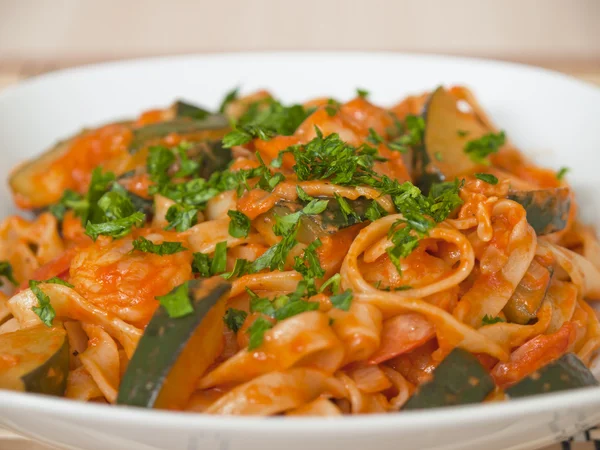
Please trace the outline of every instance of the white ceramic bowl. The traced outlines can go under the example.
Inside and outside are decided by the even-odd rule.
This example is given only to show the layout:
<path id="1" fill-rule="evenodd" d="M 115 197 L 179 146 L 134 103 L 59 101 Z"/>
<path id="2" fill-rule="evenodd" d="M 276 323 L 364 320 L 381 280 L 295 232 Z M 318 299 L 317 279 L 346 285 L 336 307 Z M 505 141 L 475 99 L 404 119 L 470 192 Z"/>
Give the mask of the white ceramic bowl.
<path id="1" fill-rule="evenodd" d="M 356 87 L 370 89 L 372 101 L 390 105 L 407 94 L 431 89 L 440 84 L 464 84 L 471 87 L 498 125 L 507 131 L 510 138 L 541 164 L 556 168 L 570 166 L 569 180 L 576 189 L 584 219 L 597 225 L 600 209 L 598 171 L 600 167 L 600 90 L 556 73 L 515 64 L 449 57 L 392 54 L 322 53 L 295 53 L 291 54 L 248 54 L 174 57 L 107 64 L 63 71 L 30 80 L 0 93 L 0 178 L 5 180 L 12 166 L 46 148 L 54 141 L 87 126 L 137 114 L 142 109 L 170 104 L 176 97 L 215 107 L 226 91 L 238 85 L 246 92 L 265 87 L 286 101 L 299 101 L 323 95 L 344 99 L 352 97 Z M 87 404 L 41 396 L 0 391 L 0 425 L 45 442 L 77 449 L 113 449 L 294 450 L 340 448 L 347 450 L 422 449 L 455 450 L 533 449 L 569 436 L 600 422 L 600 387 L 501 403 L 374 416 L 361 416 L 333 419 L 227 418 Z M 0 188 L 0 215 L 14 212 L 5 182 Z"/>

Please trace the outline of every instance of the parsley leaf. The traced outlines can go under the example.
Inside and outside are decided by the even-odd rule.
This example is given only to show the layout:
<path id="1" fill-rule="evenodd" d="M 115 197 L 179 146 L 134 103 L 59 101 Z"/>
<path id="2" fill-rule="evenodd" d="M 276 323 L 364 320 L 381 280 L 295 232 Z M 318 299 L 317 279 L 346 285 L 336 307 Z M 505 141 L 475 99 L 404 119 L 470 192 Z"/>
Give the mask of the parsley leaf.
<path id="1" fill-rule="evenodd" d="M 476 178 L 485 182 L 492 185 L 496 185 L 498 182 L 498 178 L 495 176 L 491 174 L 485 173 L 476 173 L 475 176 Z"/>
<path id="2" fill-rule="evenodd" d="M 321 278 L 325 275 L 325 271 L 322 267 L 316 250 L 323 245 L 319 238 L 308 245 L 304 251 L 302 259 L 298 255 L 295 259 L 294 269 L 302 275 L 307 284 L 307 289 L 308 295 L 313 295 L 317 293 L 316 284 L 316 279 Z"/>
<path id="3" fill-rule="evenodd" d="M 560 168 L 556 175 L 557 180 L 561 181 L 570 170 L 568 167 L 563 167 L 561 168 Z"/>
<path id="4" fill-rule="evenodd" d="M 45 283 L 58 284 L 73 288 L 72 287 L 74 286 L 57 277 L 52 278 L 44 281 L 29 280 L 29 287 L 36 297 L 38 301 L 38 306 L 32 307 L 32 310 L 46 326 L 51 327 L 56 314 L 56 313 L 47 294 L 42 291 L 39 285 Z"/>
<path id="5" fill-rule="evenodd" d="M 296 191 L 299 199 L 304 202 L 309 202 L 313 200 L 314 200 L 314 198 L 310 196 L 304 191 L 300 185 L 296 185 Z"/>
<path id="6" fill-rule="evenodd" d="M 16 287 L 19 284 L 15 278 L 14 277 L 12 265 L 7 261 L 0 261 L 0 277 L 4 277 L 5 278 Z M 4 285 L 3 281 L 0 278 L 0 286 Z"/>
<path id="7" fill-rule="evenodd" d="M 312 302 L 300 299 L 295 299 L 284 302 L 280 302 L 283 303 L 275 312 L 275 318 L 278 320 L 284 320 L 290 317 L 309 311 L 314 311 L 319 309 L 319 302 Z"/>
<path id="8" fill-rule="evenodd" d="M 334 133 L 325 137 L 317 127 L 317 136 L 305 145 L 292 146 L 286 150 L 292 153 L 296 162 L 293 168 L 300 181 L 329 179 L 333 184 L 346 185 L 359 185 L 363 176 L 371 176 L 371 169 L 375 161 L 376 149 L 367 145 L 356 148 L 342 141 L 338 134 Z"/>
<path id="9" fill-rule="evenodd" d="M 188 205 L 175 204 L 168 208 L 165 218 L 170 223 L 166 228 L 166 230 L 174 229 L 180 232 L 187 230 L 197 223 L 197 217 L 198 209 Z"/>
<path id="10" fill-rule="evenodd" d="M 264 337 L 265 332 L 273 327 L 272 323 L 266 319 L 262 317 L 258 317 L 254 322 L 248 329 L 247 332 L 250 338 L 249 341 L 248 350 L 252 350 L 258 348 L 263 343 Z"/>
<path id="11" fill-rule="evenodd" d="M 425 128 L 425 122 L 422 117 L 413 115 L 407 115 L 405 118 L 404 123 L 397 121 L 396 124 L 401 135 L 387 144 L 390 149 L 404 153 L 408 152 L 411 147 L 415 147 L 420 145 L 423 143 Z"/>
<path id="12" fill-rule="evenodd" d="M 348 311 L 350 308 L 353 296 L 352 291 L 348 289 L 340 294 L 333 295 L 330 299 L 333 306 L 344 311 Z"/>
<path id="13" fill-rule="evenodd" d="M 188 282 L 186 282 L 171 291 L 171 292 L 163 296 L 155 297 L 165 309 L 170 318 L 178 318 L 186 316 L 193 313 L 194 309 L 188 293 Z"/>
<path id="14" fill-rule="evenodd" d="M 211 274 L 215 275 L 219 273 L 225 272 L 226 268 L 227 256 L 227 241 L 223 241 L 216 244 L 213 258 L 211 264 Z"/>
<path id="15" fill-rule="evenodd" d="M 159 186 L 169 181 L 168 169 L 173 165 L 176 159 L 173 151 L 163 146 L 151 146 L 148 151 L 148 156 L 146 162 L 146 168 L 151 180 L 155 182 Z"/>
<path id="16" fill-rule="evenodd" d="M 338 272 L 330 278 L 323 284 L 319 290 L 320 293 L 323 293 L 327 288 L 331 287 L 331 291 L 333 294 L 337 294 L 340 290 L 341 282 L 341 276 Z"/>
<path id="17" fill-rule="evenodd" d="M 368 141 L 374 145 L 378 145 L 384 142 L 383 136 L 382 138 L 373 128 L 369 128 L 368 133 L 369 131 L 369 134 L 367 138 Z"/>
<path id="18" fill-rule="evenodd" d="M 489 325 L 502 322 L 505 322 L 505 320 L 500 317 L 493 317 L 487 315 L 487 314 L 483 317 L 482 322 L 482 324 L 485 325 Z"/>
<path id="19" fill-rule="evenodd" d="M 497 133 L 489 133 L 478 139 L 467 142 L 464 148 L 464 152 L 476 163 L 487 165 L 489 165 L 488 156 L 493 153 L 497 153 L 500 148 L 505 142 L 505 135 L 504 131 Z"/>
<path id="20" fill-rule="evenodd" d="M 228 92 L 222 101 L 219 108 L 219 112 L 221 113 L 225 113 L 225 109 L 226 109 L 228 105 L 237 99 L 239 95 L 239 88 L 237 87 L 232 90 Z"/>
<path id="21" fill-rule="evenodd" d="M 377 220 L 384 216 L 388 213 L 381 207 L 377 201 L 373 200 L 366 209 L 365 214 L 366 219 L 373 221 Z"/>
<path id="22" fill-rule="evenodd" d="M 223 319 L 226 325 L 229 329 L 235 333 L 237 333 L 242 326 L 246 319 L 248 314 L 245 311 L 233 308 L 229 308 L 226 312 Z"/>
<path id="23" fill-rule="evenodd" d="M 226 279 L 230 279 L 234 277 L 240 277 L 247 273 L 249 269 L 251 263 L 247 260 L 242 258 L 237 258 L 235 261 L 234 266 L 231 272 L 222 273 L 222 277 Z"/>
<path id="24" fill-rule="evenodd" d="M 267 140 L 276 135 L 292 135 L 301 123 L 305 120 L 309 113 L 302 105 L 298 105 L 284 106 L 279 102 L 271 98 L 252 103 L 247 110 L 238 120 L 234 126 L 234 130 L 227 134 L 223 139 L 223 147 L 228 148 L 238 145 L 242 145 L 248 142 L 254 138 L 258 138 L 262 140 Z"/>
<path id="25" fill-rule="evenodd" d="M 354 219 L 354 223 L 359 223 L 363 221 L 358 214 L 353 210 L 347 200 L 340 195 L 336 192 L 334 196 L 338 203 L 342 214 L 344 218 L 345 223 L 348 224 L 349 222 L 348 218 L 351 217 Z"/>
<path id="26" fill-rule="evenodd" d="M 231 220 L 230 221 L 228 230 L 230 235 L 237 238 L 247 237 L 249 233 L 250 229 L 250 220 L 244 213 L 237 211 L 233 210 L 229 210 L 227 213 Z"/>
<path id="27" fill-rule="evenodd" d="M 272 271 L 276 269 L 283 270 L 290 250 L 297 244 L 296 237 L 299 227 L 299 221 L 282 239 L 280 242 L 271 247 L 251 264 L 249 272 L 253 273 L 258 272 L 267 268 Z"/>
<path id="28" fill-rule="evenodd" d="M 340 106 L 339 101 L 338 103 L 335 99 L 329 98 L 327 104 L 325 107 L 325 110 L 328 115 L 328 116 L 332 117 L 336 115 L 339 110 Z"/>
<path id="29" fill-rule="evenodd" d="M 212 260 L 209 255 L 199 252 L 195 252 L 197 253 L 193 253 L 193 259 L 192 268 L 194 273 L 198 273 L 202 277 L 207 278 L 211 276 L 211 264 Z"/>
<path id="30" fill-rule="evenodd" d="M 358 88 L 357 87 L 356 92 L 358 96 L 358 97 L 363 98 L 367 98 L 369 95 L 369 91 L 368 91 L 364 89 Z"/>
<path id="31" fill-rule="evenodd" d="M 92 238 L 95 242 L 100 235 L 110 236 L 116 239 L 120 238 L 130 233 L 133 226 L 141 227 L 145 221 L 145 215 L 139 211 L 129 216 L 107 222 L 94 224 L 90 222 L 86 225 L 85 234 Z"/>
<path id="32" fill-rule="evenodd" d="M 140 236 L 133 241 L 133 248 L 136 250 L 148 253 L 152 253 L 160 255 L 169 255 L 183 251 L 188 250 L 179 242 L 169 242 L 165 241 L 160 244 L 155 244 L 151 241 L 142 236 Z"/>
<path id="33" fill-rule="evenodd" d="M 54 204 L 49 206 L 49 212 L 55 216 L 57 220 L 62 221 L 67 210 L 71 209 L 75 211 L 81 211 L 86 209 L 88 205 L 87 201 L 78 193 L 69 189 L 66 189 L 58 202 Z"/>

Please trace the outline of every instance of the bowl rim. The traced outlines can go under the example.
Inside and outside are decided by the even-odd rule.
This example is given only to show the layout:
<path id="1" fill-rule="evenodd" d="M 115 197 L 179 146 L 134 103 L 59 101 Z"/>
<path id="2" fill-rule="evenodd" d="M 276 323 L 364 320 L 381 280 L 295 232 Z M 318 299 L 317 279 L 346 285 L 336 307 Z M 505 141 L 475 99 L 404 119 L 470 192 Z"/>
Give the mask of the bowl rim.
<path id="1" fill-rule="evenodd" d="M 280 433 L 299 432 L 309 429 L 315 433 L 340 432 L 372 433 L 392 427 L 399 430 L 403 428 L 430 428 L 433 420 L 439 427 L 450 427 L 459 422 L 468 421 L 472 423 L 487 422 L 495 418 L 519 417 L 544 411 L 575 410 L 579 407 L 600 403 L 600 386 L 541 395 L 501 402 L 448 407 L 406 412 L 399 414 L 379 414 L 335 417 L 326 419 L 311 417 L 272 417 L 267 419 L 259 417 L 223 417 L 196 413 L 153 410 L 123 406 L 93 404 L 35 394 L 0 390 L 0 409 L 11 409 L 25 411 L 34 410 L 65 418 L 79 419 L 99 423 L 111 423 L 117 421 L 135 425 L 140 423 L 157 428 L 188 429 L 198 429 L 206 427 L 216 431 L 259 433 Z M 296 51 L 266 52 L 235 52 L 146 57 L 90 64 L 58 70 L 26 79 L 0 90 L 0 109 L 5 100 L 13 96 L 26 95 L 27 91 L 36 85 L 58 81 L 64 78 L 85 76 L 100 71 L 127 70 L 142 66 L 187 61 L 204 61 L 235 60 L 241 63 L 248 60 L 270 60 L 303 59 L 312 61 L 320 59 L 351 58 L 376 60 L 399 59 L 415 63 L 441 63 L 473 65 L 501 70 L 527 72 L 531 75 L 552 78 L 557 82 L 583 89 L 600 100 L 600 88 L 589 82 L 583 81 L 554 70 L 513 62 L 470 57 L 432 54 L 382 51 L 369 52 L 365 51 Z"/>

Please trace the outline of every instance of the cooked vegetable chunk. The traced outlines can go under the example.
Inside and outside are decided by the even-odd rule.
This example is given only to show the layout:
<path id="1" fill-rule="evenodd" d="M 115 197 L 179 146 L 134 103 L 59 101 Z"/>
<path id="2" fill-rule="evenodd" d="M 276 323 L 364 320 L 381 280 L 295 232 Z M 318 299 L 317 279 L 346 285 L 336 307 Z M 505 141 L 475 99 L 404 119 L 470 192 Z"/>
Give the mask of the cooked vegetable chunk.
<path id="1" fill-rule="evenodd" d="M 344 212 L 338 200 L 328 197 L 323 197 L 318 200 L 328 200 L 326 209 L 321 214 L 307 215 L 303 214 L 300 218 L 300 226 L 297 237 L 299 241 L 308 244 L 320 237 L 335 233 L 341 229 L 360 223 L 366 219 L 366 211 L 373 201 L 362 197 L 355 200 L 343 199 L 344 205 L 349 207 L 350 212 Z M 281 200 L 267 214 L 275 222 L 275 216 L 283 217 L 298 212 L 304 207 L 299 203 Z"/>
<path id="2" fill-rule="evenodd" d="M 432 183 L 447 180 L 452 180 L 461 174 L 473 172 L 478 165 L 464 150 L 468 142 L 480 138 L 488 132 L 485 126 L 475 118 L 460 111 L 456 99 L 444 87 L 438 87 L 431 96 L 424 110 L 425 130 L 423 145 L 413 149 L 413 174 L 417 185 L 427 191 Z"/>
<path id="3" fill-rule="evenodd" d="M 505 306 L 503 311 L 509 322 L 521 324 L 525 325 L 535 318 L 550 285 L 552 274 L 549 268 L 543 266 L 535 260 L 533 260 L 525 275 L 518 285 L 513 294 Z"/>
<path id="4" fill-rule="evenodd" d="M 210 115 L 201 120 L 191 120 L 185 116 L 168 121 L 149 124 L 133 130 L 133 138 L 129 146 L 129 152 L 134 153 L 146 146 L 154 143 L 170 134 L 175 134 L 182 135 L 185 140 L 194 141 L 198 141 L 206 139 L 217 139 L 222 137 L 228 130 L 228 121 L 224 116 L 218 115 Z"/>
<path id="5" fill-rule="evenodd" d="M 485 398 L 494 388 L 494 383 L 491 377 L 475 356 L 464 350 L 456 348 L 444 359 L 434 371 L 432 380 L 421 385 L 415 393 L 404 406 L 403 410 L 409 410 L 449 406 L 482 402 Z"/>
<path id="6" fill-rule="evenodd" d="M 511 193 L 508 198 L 521 204 L 525 208 L 528 221 L 538 235 L 544 235 L 560 231 L 566 227 L 568 220 L 571 203 L 571 198 L 569 188 L 557 188 L 532 191 L 521 191 Z"/>
<path id="7" fill-rule="evenodd" d="M 184 285 L 188 290 L 181 295 L 188 297 L 182 299 L 177 288 L 168 296 L 178 296 L 189 310 L 178 308 L 183 314 L 176 314 L 172 303 L 167 310 L 164 302 L 157 310 L 146 328 L 142 337 L 122 379 L 117 399 L 118 404 L 155 408 L 174 409 L 183 408 L 194 390 L 196 382 L 218 355 L 222 345 L 221 338 L 224 325 L 222 318 L 225 312 L 225 301 L 231 286 L 218 276 L 205 280 L 193 280 Z"/>
<path id="8" fill-rule="evenodd" d="M 0 335 L 0 388 L 44 394 L 60 396 L 64 395 L 69 367 L 69 347 L 66 332 L 62 327 L 54 327 L 50 328 L 41 325 L 32 328 L 20 330 Z"/>
<path id="9" fill-rule="evenodd" d="M 506 392 L 509 396 L 514 398 L 559 391 L 591 386 L 597 386 L 599 382 L 591 372 L 579 358 L 574 353 L 567 353 L 557 360 L 543 367 L 515 385 L 507 389 Z"/>

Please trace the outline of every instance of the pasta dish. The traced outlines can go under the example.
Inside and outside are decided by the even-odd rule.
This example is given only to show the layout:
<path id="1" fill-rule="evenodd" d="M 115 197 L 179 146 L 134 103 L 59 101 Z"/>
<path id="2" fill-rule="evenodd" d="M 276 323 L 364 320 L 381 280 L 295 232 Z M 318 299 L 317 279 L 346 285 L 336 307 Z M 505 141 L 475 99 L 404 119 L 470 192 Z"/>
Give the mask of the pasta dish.
<path id="1" fill-rule="evenodd" d="M 338 415 L 393 412 L 494 401 L 597 385 L 589 367 L 600 344 L 600 324 L 590 302 L 600 299 L 600 248 L 593 229 L 577 220 L 577 203 L 566 179 L 568 171 L 543 169 L 531 163 L 489 119 L 468 89 L 457 86 L 408 97 L 389 109 L 374 105 L 364 89 L 346 104 L 330 98 L 315 99 L 302 104 L 284 105 L 265 90 L 241 97 L 236 90 L 229 93 L 216 113 L 180 100 L 167 108 L 146 111 L 137 118 L 84 130 L 60 142 L 40 156 L 15 168 L 9 180 L 15 204 L 27 214 L 5 218 L 0 228 L 0 388 L 64 397 L 74 400 L 225 415 Z"/>

